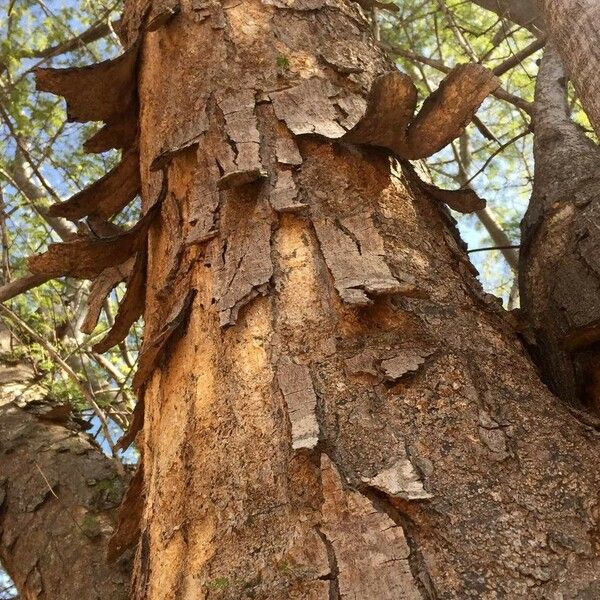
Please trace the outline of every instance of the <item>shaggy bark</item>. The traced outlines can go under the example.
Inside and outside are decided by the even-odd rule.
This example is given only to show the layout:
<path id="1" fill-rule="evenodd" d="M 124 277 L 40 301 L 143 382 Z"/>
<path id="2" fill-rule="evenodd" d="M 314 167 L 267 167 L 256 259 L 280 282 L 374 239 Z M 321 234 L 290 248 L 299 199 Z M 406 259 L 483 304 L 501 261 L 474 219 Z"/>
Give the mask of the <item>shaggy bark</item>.
<path id="1" fill-rule="evenodd" d="M 495 299 L 483 295 L 444 208 L 403 167 L 391 168 L 389 152 L 344 142 L 344 137 L 360 120 L 375 77 L 392 69 L 369 36 L 367 25 L 356 5 L 334 0 L 252 0 L 242 3 L 154 3 L 149 13 L 145 2 L 127 1 L 123 32 L 128 45 L 144 38 L 139 72 L 141 182 L 145 206 L 152 205 L 167 181 L 160 217 L 150 226 L 145 313 L 147 360 L 139 387 L 144 404 L 145 501 L 133 585 L 134 598 L 497 598 L 591 598 L 600 594 L 597 507 L 599 442 L 597 432 L 576 420 L 543 386 Z"/>
<path id="2" fill-rule="evenodd" d="M 566 69 L 574 85 L 585 110 L 596 133 L 600 135 L 600 79 L 598 75 L 600 64 L 600 4 L 595 0 L 536 0 L 545 18 L 547 32 L 561 56 Z"/>
<path id="3" fill-rule="evenodd" d="M 43 391 L 32 381 L 33 373 L 28 367 L 21 365 L 10 366 L 2 365 L 0 369 L 0 560 L 15 583 L 21 597 L 28 600 L 47 599 L 76 600 L 83 599 L 127 599 L 130 573 L 129 559 L 125 558 L 114 564 L 109 564 L 106 559 L 107 544 L 115 526 L 116 508 L 121 501 L 124 485 L 113 464 L 71 418 L 69 406 L 52 404 L 45 400 Z"/>
<path id="4" fill-rule="evenodd" d="M 597 300 L 600 295 L 600 235 L 597 225 L 600 221 L 600 149 L 570 120 L 565 87 L 566 80 L 560 57 L 552 46 L 547 47 L 537 80 L 534 126 L 536 134 L 534 140 L 535 170 L 533 195 L 523 222 L 520 275 L 522 305 L 535 340 L 532 351 L 548 384 L 557 395 L 574 405 L 582 402 L 600 411 L 600 356 L 595 345 L 600 339 L 600 309 Z"/>
<path id="5" fill-rule="evenodd" d="M 84 80 L 108 86 L 117 68 L 117 87 L 138 81 L 138 91 L 108 92 L 109 105 L 77 86 L 74 73 L 45 73 L 41 78 L 66 94 L 72 116 L 110 119 L 115 128 L 139 101 L 140 189 L 146 214 L 135 229 L 109 240 L 77 239 L 31 260 L 32 268 L 93 277 L 136 254 L 141 269 L 125 313 L 132 316 L 143 299 L 146 330 L 136 380 L 139 400 L 128 442 L 142 424 L 143 492 L 123 516 L 141 514 L 132 588 L 132 598 L 326 599 L 357 598 L 592 598 L 599 595 L 598 432 L 572 415 L 542 384 L 496 299 L 482 293 L 442 199 L 476 210 L 482 205 L 470 195 L 441 193 L 420 182 L 403 159 L 424 157 L 460 134 L 482 99 L 498 85 L 494 77 L 478 65 L 458 67 L 415 115 L 416 90 L 384 57 L 359 6 L 346 0 L 250 0 L 239 2 L 128 0 L 121 33 L 128 48 L 125 57 L 84 71 Z M 137 531 L 136 523 L 124 522 L 121 531 Z"/>

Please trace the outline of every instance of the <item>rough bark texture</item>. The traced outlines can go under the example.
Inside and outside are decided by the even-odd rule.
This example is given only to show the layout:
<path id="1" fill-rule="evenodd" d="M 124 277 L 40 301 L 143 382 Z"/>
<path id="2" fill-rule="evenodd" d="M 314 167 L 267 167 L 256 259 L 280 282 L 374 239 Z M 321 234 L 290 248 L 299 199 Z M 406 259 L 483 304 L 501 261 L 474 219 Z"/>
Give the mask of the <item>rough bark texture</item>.
<path id="1" fill-rule="evenodd" d="M 105 344 L 117 341 L 144 302 L 145 337 L 134 385 L 140 397 L 126 445 L 141 427 L 144 465 L 124 506 L 122 523 L 111 550 L 118 553 L 140 530 L 132 586 L 132 598 L 326 599 L 359 598 L 594 598 L 599 596 L 598 431 L 576 419 L 543 385 L 496 300 L 482 293 L 442 200 L 475 211 L 482 205 L 473 197 L 439 192 L 420 182 L 411 168 L 393 159 L 424 157 L 460 134 L 484 97 L 499 85 L 495 77 L 478 65 L 457 66 L 417 114 L 414 86 L 385 60 L 358 5 L 345 0 L 154 1 L 128 0 L 121 34 L 128 49 L 121 58 L 77 71 L 40 71 L 41 86 L 66 95 L 71 118 L 106 120 L 106 142 L 139 153 L 139 174 L 145 215 L 132 230 L 109 237 L 86 236 L 52 247 L 29 263 L 37 274 L 93 277 L 101 290 L 107 271 L 137 256 L 118 325 Z M 106 217 L 130 199 L 134 185 L 119 198 L 105 197 L 122 175 L 118 168 L 108 179 L 60 209 L 74 216 Z M 139 105 L 139 126 L 123 125 Z M 97 95 L 85 86 L 110 86 Z"/>
<path id="2" fill-rule="evenodd" d="M 359 6 L 342 0 L 248 0 L 244 2 L 147 2 L 128 0 L 123 31 L 127 44 L 141 43 L 139 73 L 141 182 L 144 205 L 152 206 L 166 185 L 159 216 L 149 230 L 144 349 L 150 357 L 138 382 L 144 400 L 144 503 L 132 594 L 134 598 L 322 599 L 361 598 L 595 598 L 599 596 L 598 432 L 576 420 L 543 386 L 495 299 L 482 293 L 444 207 L 384 150 L 347 143 L 346 136 L 363 118 L 374 81 L 392 69 L 371 39 Z"/>
<path id="3" fill-rule="evenodd" d="M 596 133 L 600 136 L 600 78 L 598 74 L 600 67 L 600 4 L 595 0 L 537 0 L 545 19 L 547 32 L 562 57 L 563 63 L 578 93 L 579 97 Z"/>
<path id="4" fill-rule="evenodd" d="M 7 366 L 0 367 L 0 559 L 15 583 L 21 598 L 29 600 L 127 599 L 130 568 L 128 557 L 110 565 L 106 559 L 108 541 L 115 527 L 116 509 L 121 500 L 125 484 L 113 464 L 71 418 L 69 407 L 50 404 L 44 397 L 43 391 L 32 382 L 33 372 L 23 365 Z"/>
<path id="5" fill-rule="evenodd" d="M 474 3 L 480 6 L 529 29 L 538 36 L 544 31 L 544 20 L 536 5 L 536 0 L 473 0 Z"/>
<path id="6" fill-rule="evenodd" d="M 523 221 L 520 276 L 522 304 L 534 338 L 532 352 L 541 368 L 545 380 L 555 393 L 572 404 L 583 402 L 600 411 L 600 356 L 596 343 L 600 341 L 600 232 L 598 228 L 600 220 L 600 149 L 570 120 L 565 87 L 566 81 L 560 57 L 553 46 L 548 46 L 537 79 L 534 146 L 535 162 L 534 190 L 527 213 Z"/>

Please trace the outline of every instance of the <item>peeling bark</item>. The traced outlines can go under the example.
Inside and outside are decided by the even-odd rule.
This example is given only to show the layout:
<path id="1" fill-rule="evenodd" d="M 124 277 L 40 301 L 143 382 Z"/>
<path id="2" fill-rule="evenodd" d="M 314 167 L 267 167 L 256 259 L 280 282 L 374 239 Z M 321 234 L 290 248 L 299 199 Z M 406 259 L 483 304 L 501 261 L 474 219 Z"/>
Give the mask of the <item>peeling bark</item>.
<path id="1" fill-rule="evenodd" d="M 110 330 L 104 338 L 93 346 L 93 350 L 100 353 L 105 352 L 125 339 L 132 325 L 139 319 L 143 312 L 145 296 L 146 274 L 146 249 L 141 249 L 137 254 L 134 264 L 127 281 L 127 290 L 120 304 L 112 326 Z"/>
<path id="2" fill-rule="evenodd" d="M 63 202 L 52 205 L 49 209 L 49 215 L 56 217 L 62 217 L 75 221 L 87 216 L 94 216 L 107 219 L 124 209 L 137 195 L 140 187 L 139 170 L 139 152 L 131 151 L 125 154 L 121 162 L 110 172 L 87 188 Z"/>
<path id="3" fill-rule="evenodd" d="M 258 295 L 266 293 L 266 287 L 272 275 L 272 267 L 270 251 L 271 226 L 269 209 L 265 202 L 259 200 L 253 208 L 233 206 L 221 216 L 220 237 L 222 246 L 214 245 L 215 255 L 212 263 L 216 271 L 214 299 L 219 312 L 221 325 L 230 325 L 235 323 L 240 309 Z"/>
<path id="4" fill-rule="evenodd" d="M 85 318 L 80 327 L 81 331 L 88 334 L 92 332 L 97 324 L 100 314 L 103 305 L 114 288 L 121 282 L 130 277 L 134 266 L 138 267 L 132 258 L 127 261 L 116 267 L 110 267 L 106 269 L 93 281 L 89 291 Z"/>
<path id="5" fill-rule="evenodd" d="M 137 46 L 132 46 L 122 55 L 114 59 L 83 67 L 61 69 L 47 68 L 39 68 L 35 70 L 37 89 L 64 96 L 67 101 L 67 116 L 70 121 L 100 121 L 111 122 L 125 112 L 134 104 L 136 96 L 136 70 L 138 51 Z"/>
<path id="6" fill-rule="evenodd" d="M 84 150 L 88 153 L 100 153 L 112 149 L 120 149 L 124 150 L 134 146 L 137 134 L 137 106 L 134 107 L 105 125 L 89 138 L 83 145 Z"/>
<path id="7" fill-rule="evenodd" d="M 412 99 L 405 79 L 385 76 L 394 70 L 372 39 L 361 8 L 344 0 L 280 0 L 181 4 L 179 11 L 163 10 L 172 3 L 126 1 L 123 39 L 143 48 L 139 77 L 141 199 L 147 209 L 164 185 L 164 206 L 149 231 L 144 344 L 135 385 L 142 393 L 127 444 L 143 423 L 144 501 L 131 598 L 329 599 L 347 596 L 387 598 L 533 598 L 594 596 L 598 590 L 597 512 L 592 502 L 600 483 L 597 468 L 600 449 L 597 433 L 558 403 L 540 381 L 498 304 L 482 292 L 445 208 L 398 158 L 430 152 L 457 135 L 497 81 L 478 66 L 459 67 L 412 121 L 398 127 L 410 148 L 404 152 L 381 143 L 376 98 L 389 105 L 394 95 L 377 81 L 408 92 L 400 110 L 389 117 L 400 126 Z"/>
<path id="8" fill-rule="evenodd" d="M 324 500 L 323 507 L 323 522 L 321 529 L 332 546 L 338 572 L 338 598 L 362 598 L 371 597 L 383 600 L 422 600 L 421 595 L 414 581 L 408 562 L 410 551 L 402 527 L 396 524 L 386 513 L 376 509 L 369 500 L 358 492 L 344 489 L 343 482 L 334 464 L 324 455 L 321 461 Z"/>
<path id="9" fill-rule="evenodd" d="M 337 290 L 344 301 L 351 304 L 366 305 L 372 303 L 372 297 L 383 294 L 390 294 L 401 291 L 401 284 L 392 274 L 386 262 L 383 241 L 373 224 L 371 214 L 361 214 L 350 220 L 337 223 L 327 218 L 314 220 L 314 225 L 322 252 L 326 263 L 333 276 Z"/>
<path id="10" fill-rule="evenodd" d="M 317 399 L 313 387 L 309 369 L 306 366 L 285 362 L 279 365 L 277 371 L 278 383 L 287 406 L 287 410 L 291 423 L 292 448 L 296 450 L 301 448 L 310 449 L 315 448 L 319 440 L 319 426 L 316 415 Z"/>
<path id="11" fill-rule="evenodd" d="M 70 276 L 83 279 L 92 279 L 98 276 L 106 269 L 121 264 L 143 247 L 146 241 L 147 232 L 160 207 L 158 203 L 146 213 L 134 227 L 124 233 L 108 237 L 98 238 L 91 236 L 80 236 L 72 241 L 56 244 L 51 244 L 46 252 L 30 257 L 28 263 L 30 271 L 34 274 L 42 274 L 52 277 Z"/>

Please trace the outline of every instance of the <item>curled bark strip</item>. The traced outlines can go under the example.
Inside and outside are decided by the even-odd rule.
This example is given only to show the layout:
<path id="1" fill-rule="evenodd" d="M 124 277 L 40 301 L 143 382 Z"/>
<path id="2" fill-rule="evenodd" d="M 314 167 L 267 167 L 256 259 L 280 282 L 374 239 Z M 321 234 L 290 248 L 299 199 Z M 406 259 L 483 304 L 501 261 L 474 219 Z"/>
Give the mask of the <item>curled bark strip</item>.
<path id="1" fill-rule="evenodd" d="M 145 343 L 140 353 L 137 373 L 133 380 L 132 386 L 137 391 L 144 386 L 150 376 L 156 367 L 162 355 L 165 345 L 177 329 L 183 324 L 187 317 L 191 308 L 193 299 L 195 295 L 195 290 L 191 289 L 187 294 L 176 303 L 166 320 L 165 324 L 157 334 L 152 339 Z"/>
<path id="2" fill-rule="evenodd" d="M 133 443 L 138 432 L 142 430 L 144 422 L 145 406 L 143 394 L 140 394 L 132 415 L 132 419 L 128 430 L 119 440 L 115 447 L 115 451 L 125 450 Z"/>
<path id="3" fill-rule="evenodd" d="M 107 123 L 82 145 L 86 153 L 101 153 L 111 149 L 127 149 L 133 146 L 135 142 L 137 134 L 137 112 L 138 108 L 137 103 L 129 110 L 120 116 L 115 120 Z"/>
<path id="4" fill-rule="evenodd" d="M 49 210 L 50 215 L 56 217 L 62 217 L 75 221 L 89 215 L 96 215 L 106 219 L 119 212 L 133 200 L 140 190 L 139 153 L 136 149 L 127 153 L 116 167 L 103 177 L 85 189 L 63 202 L 52 205 Z"/>
<path id="5" fill-rule="evenodd" d="M 126 550 L 136 545 L 139 539 L 140 533 L 140 527 L 144 502 L 144 472 L 143 461 L 141 461 L 135 473 L 130 482 L 122 502 L 118 510 L 118 523 L 117 528 L 108 542 L 107 557 L 109 562 L 113 562 L 119 558 Z"/>
<path id="6" fill-rule="evenodd" d="M 30 271 L 34 274 L 42 274 L 50 278 L 69 276 L 82 279 L 92 279 L 98 276 L 106 268 L 118 265 L 124 262 L 145 244 L 148 229 L 161 208 L 158 201 L 135 226 L 122 234 L 106 238 L 81 237 L 73 241 L 55 244 L 51 244 L 46 252 L 28 258 L 28 264 Z"/>
<path id="7" fill-rule="evenodd" d="M 68 120 L 77 122 L 96 121 L 111 122 L 127 111 L 133 105 L 136 94 L 136 67 L 138 55 L 138 45 L 134 45 L 118 58 L 83 67 L 62 69 L 46 68 L 39 68 L 35 70 L 37 89 L 65 97 L 67 104 L 67 112 Z"/>
<path id="8" fill-rule="evenodd" d="M 291 424 L 292 442 L 292 450 L 306 449 L 310 450 L 315 448 L 319 440 L 319 426 L 316 415 L 317 399 L 308 367 L 290 362 L 281 362 L 277 368 L 277 381 L 286 403 Z"/>
<path id="9" fill-rule="evenodd" d="M 489 70 L 478 64 L 468 64 L 455 67 L 442 82 L 437 90 L 426 99 L 422 108 L 408 128 L 408 150 L 403 158 L 416 159 L 428 157 L 440 150 L 454 139 L 460 136 L 466 126 L 471 120 L 484 99 L 500 85 L 499 79 Z"/>
<path id="10" fill-rule="evenodd" d="M 448 205 L 451 209 L 461 213 L 467 214 L 479 211 L 486 207 L 486 200 L 479 197 L 475 191 L 471 189 L 445 190 L 428 183 L 421 181 L 421 186 L 432 196 L 436 199 Z"/>
<path id="11" fill-rule="evenodd" d="M 132 267 L 134 263 L 133 259 L 130 259 L 119 266 L 106 269 L 93 281 L 89 294 L 85 319 L 80 327 L 81 332 L 88 334 L 92 332 L 97 324 L 103 304 L 112 290 L 121 282 L 130 276 Z"/>
<path id="12" fill-rule="evenodd" d="M 374 82 L 369 97 L 366 112 L 354 129 L 346 137 L 348 141 L 385 147 L 392 150 L 399 155 L 406 154 L 407 136 L 407 130 L 414 113 L 417 103 L 417 90 L 411 78 L 397 70 L 380 76 Z"/>
<path id="13" fill-rule="evenodd" d="M 145 297 L 146 269 L 146 261 L 147 253 L 145 248 L 142 248 L 137 255 L 127 283 L 127 290 L 119 306 L 112 328 L 104 338 L 92 347 L 95 352 L 102 353 L 124 340 L 133 324 L 139 319 L 143 312 Z"/>

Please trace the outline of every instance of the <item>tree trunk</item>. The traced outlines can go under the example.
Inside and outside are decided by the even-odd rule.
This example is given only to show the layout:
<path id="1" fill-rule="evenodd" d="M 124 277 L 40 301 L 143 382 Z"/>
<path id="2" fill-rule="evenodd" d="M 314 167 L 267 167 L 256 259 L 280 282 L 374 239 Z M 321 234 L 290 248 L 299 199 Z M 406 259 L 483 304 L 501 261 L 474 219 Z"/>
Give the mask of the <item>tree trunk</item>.
<path id="1" fill-rule="evenodd" d="M 69 407 L 53 405 L 44 400 L 43 391 L 31 381 L 33 373 L 23 365 L 0 367 L 0 559 L 24 600 L 58 599 L 65 600 L 98 599 L 124 599 L 128 597 L 128 583 L 130 575 L 130 561 L 124 558 L 113 565 L 106 561 L 107 545 L 116 521 L 116 508 L 121 502 L 124 484 L 113 464 L 70 417 Z"/>
<path id="2" fill-rule="evenodd" d="M 570 78 L 571 78 L 585 110 L 596 133 L 600 136 L 600 78 L 598 74 L 600 66 L 600 4 L 595 0 L 537 0 L 545 18 L 547 33 L 557 47 Z"/>
<path id="3" fill-rule="evenodd" d="M 536 0 L 473 0 L 474 3 L 482 7 L 529 29 L 535 34 L 539 36 L 543 34 L 545 28 L 543 18 L 536 6 Z"/>
<path id="4" fill-rule="evenodd" d="M 535 164 L 534 190 L 522 227 L 522 242 L 520 275 L 522 304 L 536 342 L 532 351 L 550 388 L 563 399 L 576 406 L 581 402 L 600 411 L 600 356 L 594 345 L 599 339 L 600 308 L 597 300 L 600 294 L 600 263 L 598 257 L 600 238 L 598 227 L 600 220 L 600 150 L 570 119 L 565 86 L 566 80 L 560 57 L 553 46 L 548 45 L 537 79 L 534 126 L 535 130 L 534 146 Z"/>
<path id="5" fill-rule="evenodd" d="M 375 77 L 392 69 L 371 39 L 358 7 L 342 0 L 278 0 L 174 4 L 127 1 L 123 35 L 130 47 L 142 40 L 139 74 L 141 179 L 145 208 L 162 199 L 161 213 L 150 229 L 145 312 L 146 333 L 136 384 L 144 401 L 145 502 L 133 584 L 133 598 L 339 599 L 344 598 L 594 598 L 599 596 L 598 432 L 578 421 L 542 384 L 497 301 L 481 291 L 446 210 L 418 182 L 407 165 L 394 164 L 387 151 L 337 140 L 358 122 Z M 428 143 L 432 132 L 414 133 L 421 144 Z"/>

